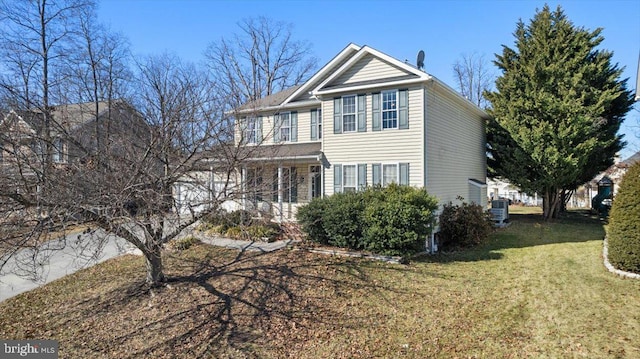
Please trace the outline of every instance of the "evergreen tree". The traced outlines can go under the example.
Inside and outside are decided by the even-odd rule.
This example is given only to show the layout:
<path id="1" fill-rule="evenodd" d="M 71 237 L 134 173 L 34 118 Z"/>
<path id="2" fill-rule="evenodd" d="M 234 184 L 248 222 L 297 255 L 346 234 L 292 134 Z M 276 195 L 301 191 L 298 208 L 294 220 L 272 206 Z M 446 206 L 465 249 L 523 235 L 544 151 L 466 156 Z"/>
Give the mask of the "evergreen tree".
<path id="1" fill-rule="evenodd" d="M 593 31 L 575 27 L 559 6 L 554 12 L 546 4 L 527 25 L 520 20 L 514 33 L 516 49 L 505 46 L 501 55 L 496 54 L 496 64 L 502 73 L 496 81 L 496 91 L 485 93 L 492 105 L 490 112 L 493 117 L 488 126 L 489 175 L 504 177 L 527 192 L 537 192 L 543 195 L 545 219 L 556 217 L 564 191 L 574 189 L 611 165 L 615 155 L 625 144 L 617 130 L 632 105 L 632 95 L 626 86 L 627 80 L 619 80 L 622 69 L 611 62 L 612 52 L 597 48 L 604 39 L 599 28 Z"/>

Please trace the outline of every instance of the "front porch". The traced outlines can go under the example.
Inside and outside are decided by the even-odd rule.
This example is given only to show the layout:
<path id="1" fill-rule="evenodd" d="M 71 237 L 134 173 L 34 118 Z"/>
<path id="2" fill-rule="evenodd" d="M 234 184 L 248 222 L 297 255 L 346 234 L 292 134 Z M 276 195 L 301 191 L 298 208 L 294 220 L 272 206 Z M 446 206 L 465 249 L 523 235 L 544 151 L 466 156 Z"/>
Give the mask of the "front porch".
<path id="1" fill-rule="evenodd" d="M 324 171 L 327 162 L 320 150 L 320 143 L 312 143 L 310 144 L 299 144 L 264 146 L 254 149 L 254 153 L 245 160 L 241 170 L 242 197 L 241 202 L 242 209 L 256 211 L 258 215 L 272 216 L 277 222 L 295 221 L 295 217 L 298 207 L 309 202 L 314 198 L 324 196 Z"/>

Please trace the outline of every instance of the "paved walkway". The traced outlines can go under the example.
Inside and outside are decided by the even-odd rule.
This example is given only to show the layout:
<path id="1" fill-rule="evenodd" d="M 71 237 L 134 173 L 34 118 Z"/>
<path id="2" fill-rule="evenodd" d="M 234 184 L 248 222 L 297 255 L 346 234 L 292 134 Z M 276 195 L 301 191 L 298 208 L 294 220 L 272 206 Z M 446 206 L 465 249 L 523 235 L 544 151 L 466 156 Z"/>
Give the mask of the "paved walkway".
<path id="1" fill-rule="evenodd" d="M 95 234 L 81 233 L 69 234 L 66 238 L 49 241 L 36 253 L 32 250 L 23 250 L 9 260 L 0 271 L 0 302 L 12 297 L 73 273 L 77 271 L 126 253 L 141 253 L 137 249 L 120 237 L 97 230 Z M 234 240 L 220 237 L 207 237 L 196 232 L 183 235 L 193 235 L 205 243 L 217 246 L 240 250 L 268 252 L 280 249 L 290 245 L 294 241 L 280 241 L 269 243 Z M 104 243 L 102 248 L 96 247 L 98 242 Z M 104 242 L 95 239 L 105 238 Z M 89 238 L 92 234 L 95 238 Z"/>
<path id="2" fill-rule="evenodd" d="M 286 240 L 271 242 L 271 243 L 240 240 L 236 240 L 215 236 L 211 237 L 202 235 L 196 232 L 191 234 L 189 234 L 197 238 L 204 243 L 216 246 L 229 248 L 231 249 L 255 251 L 269 252 L 284 248 L 296 242 L 292 240 Z"/>

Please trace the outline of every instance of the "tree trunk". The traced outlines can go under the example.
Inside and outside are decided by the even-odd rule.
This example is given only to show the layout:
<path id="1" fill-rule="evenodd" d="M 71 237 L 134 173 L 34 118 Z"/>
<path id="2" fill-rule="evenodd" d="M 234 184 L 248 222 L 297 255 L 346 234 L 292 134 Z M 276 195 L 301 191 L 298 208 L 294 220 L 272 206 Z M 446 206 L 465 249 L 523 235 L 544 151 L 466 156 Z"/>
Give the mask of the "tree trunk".
<path id="1" fill-rule="evenodd" d="M 154 241 L 147 244 L 144 253 L 146 261 L 147 275 L 146 282 L 152 286 L 157 286 L 161 284 L 166 279 L 163 272 L 163 268 L 161 252 L 161 246 Z"/>
<path id="2" fill-rule="evenodd" d="M 555 188 L 551 188 L 546 190 L 544 194 L 543 205 L 543 217 L 545 220 L 549 220 L 553 218 L 557 218 L 559 204 L 560 196 L 558 192 Z"/>

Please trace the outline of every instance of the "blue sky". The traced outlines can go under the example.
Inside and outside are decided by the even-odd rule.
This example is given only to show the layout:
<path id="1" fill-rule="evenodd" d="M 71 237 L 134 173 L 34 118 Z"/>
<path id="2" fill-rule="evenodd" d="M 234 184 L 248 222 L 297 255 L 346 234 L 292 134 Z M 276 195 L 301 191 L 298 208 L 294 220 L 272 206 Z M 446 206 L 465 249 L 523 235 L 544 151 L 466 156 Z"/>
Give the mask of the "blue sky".
<path id="1" fill-rule="evenodd" d="M 237 22 L 245 18 L 263 16 L 293 24 L 293 34 L 296 39 L 309 42 L 321 67 L 349 43 L 371 46 L 391 56 L 414 63 L 418 51 L 422 49 L 426 52 L 425 70 L 455 88 L 452 66 L 464 54 L 478 53 L 493 61 L 494 53 L 500 53 L 503 45 L 514 47 L 513 33 L 519 18 L 526 22 L 546 3 L 541 1 L 510 0 L 476 1 L 467 0 L 391 1 L 292 1 L 150 0 L 100 0 L 99 19 L 128 38 L 135 55 L 171 52 L 188 61 L 198 62 L 203 60 L 202 54 L 208 44 L 238 32 Z M 635 90 L 635 81 L 640 51 L 640 0 L 582 1 L 547 1 L 553 9 L 559 4 L 574 24 L 588 29 L 603 28 L 604 41 L 600 47 L 614 52 L 613 60 L 626 68 L 623 77 L 630 79 L 629 87 Z M 640 104 L 636 104 L 636 110 L 630 112 L 621 130 L 629 144 L 622 154 L 623 159 L 640 150 Z"/>

